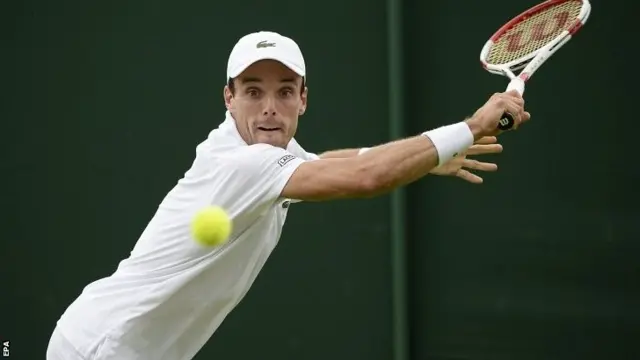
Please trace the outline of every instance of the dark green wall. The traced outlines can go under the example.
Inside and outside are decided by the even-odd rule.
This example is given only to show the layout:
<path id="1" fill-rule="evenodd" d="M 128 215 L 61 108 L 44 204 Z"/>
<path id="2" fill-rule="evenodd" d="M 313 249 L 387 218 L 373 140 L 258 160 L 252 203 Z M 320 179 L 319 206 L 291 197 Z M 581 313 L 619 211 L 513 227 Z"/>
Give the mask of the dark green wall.
<path id="1" fill-rule="evenodd" d="M 3 317 L 0 321 L 0 340 L 10 340 L 13 358 L 41 360 L 56 319 L 87 283 L 111 273 L 128 253 L 164 195 L 190 165 L 196 145 L 223 119 L 222 92 L 227 56 L 236 39 L 248 32 L 265 29 L 283 32 L 300 42 L 309 69 L 310 109 L 301 121 L 298 139 L 310 151 L 377 144 L 390 139 L 388 95 L 398 89 L 388 88 L 386 3 L 381 0 L 264 3 L 256 0 L 238 3 L 144 1 L 118 2 L 22 2 L 2 5 L 4 93 L 0 114 L 4 125 L 3 183 L 6 190 L 1 262 Z M 536 74 L 525 95 L 534 120 L 524 130 L 504 136 L 505 153 L 499 156 L 500 173 L 488 175 L 480 188 L 454 179 L 428 178 L 408 187 L 406 197 L 411 355 L 416 359 L 577 359 L 628 358 L 640 321 L 637 255 L 639 235 L 636 184 L 640 176 L 634 161 L 635 132 L 629 121 L 635 98 L 623 39 L 614 35 L 623 15 L 611 4 L 594 4 L 594 14 L 584 31 Z M 290 213 L 283 238 L 252 290 L 203 350 L 197 359 L 390 359 L 392 355 L 392 208 L 389 196 L 376 199 L 299 205 Z M 459 120 L 473 112 L 491 93 L 505 89 L 506 80 L 482 71 L 477 58 L 481 45 L 500 23 L 532 3 L 501 1 L 489 12 L 485 2 L 434 2 L 406 0 L 404 11 L 404 106 L 406 135 Z M 585 73 L 594 65 L 604 65 L 605 71 Z M 593 59 L 580 58 L 590 50 Z"/>
<path id="2" fill-rule="evenodd" d="M 412 282 L 411 308 L 413 353 L 416 359 L 442 360 L 457 359 L 490 360 L 533 359 L 639 359 L 640 351 L 637 346 L 640 322 L 640 267 L 637 259 L 640 252 L 640 198 L 636 193 L 640 170 L 628 162 L 636 155 L 637 116 L 627 114 L 627 104 L 637 103 L 633 69 L 628 40 L 618 34 L 633 21 L 618 1 L 595 2 L 588 24 L 533 76 L 524 95 L 533 118 L 530 124 L 501 138 L 506 151 L 494 159 L 499 161 L 500 172 L 487 176 L 481 188 L 443 178 L 428 178 L 408 188 L 410 274 Z M 504 90 L 508 80 L 483 71 L 477 58 L 484 42 L 497 26 L 536 1 L 494 1 L 496 7 L 487 12 L 487 2 L 449 2 L 407 1 L 406 16 L 407 127 L 411 133 L 457 120 L 470 114 L 494 92 Z M 437 51 L 419 45 L 428 37 Z"/>

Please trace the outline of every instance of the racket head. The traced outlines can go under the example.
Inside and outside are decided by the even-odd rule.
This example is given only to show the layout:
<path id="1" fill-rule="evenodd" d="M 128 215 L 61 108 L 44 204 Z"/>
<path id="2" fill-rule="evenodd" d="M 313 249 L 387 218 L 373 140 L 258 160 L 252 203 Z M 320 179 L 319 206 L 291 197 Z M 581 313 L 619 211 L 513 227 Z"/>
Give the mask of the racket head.
<path id="1" fill-rule="evenodd" d="M 588 0 L 547 0 L 525 11 L 512 19 L 494 33 L 481 49 L 480 60 L 484 68 L 490 72 L 514 78 L 514 72 L 521 70 L 527 66 L 540 52 L 548 50 L 561 42 L 566 41 L 580 29 L 586 22 L 590 14 L 591 6 Z"/>

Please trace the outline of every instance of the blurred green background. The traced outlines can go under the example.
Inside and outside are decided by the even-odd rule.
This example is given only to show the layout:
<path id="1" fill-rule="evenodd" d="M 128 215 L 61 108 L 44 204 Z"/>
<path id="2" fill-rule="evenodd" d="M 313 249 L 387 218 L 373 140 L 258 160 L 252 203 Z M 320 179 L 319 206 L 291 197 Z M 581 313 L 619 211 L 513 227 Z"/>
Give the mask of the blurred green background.
<path id="1" fill-rule="evenodd" d="M 2 167 L 5 211 L 2 221 L 0 341 L 11 341 L 11 359 L 43 359 L 49 336 L 58 317 L 87 283 L 111 273 L 130 250 L 164 196 L 190 166 L 197 144 L 224 119 L 222 95 L 227 57 L 237 39 L 248 32 L 273 29 L 298 41 L 308 63 L 309 112 L 302 118 L 297 139 L 309 151 L 373 145 L 460 120 L 474 112 L 492 93 L 504 90 L 508 80 L 483 71 L 478 60 L 480 48 L 497 27 L 536 1 L 474 1 L 364 0 L 211 2 L 207 1 L 24 1 L 1 3 L 3 105 L 0 109 L 4 134 Z M 297 205 L 289 215 L 282 240 L 250 292 L 196 359 L 471 360 L 640 359 L 637 341 L 640 334 L 639 197 L 636 192 L 640 171 L 635 163 L 637 76 L 634 70 L 632 5 L 610 1 L 593 3 L 593 13 L 586 27 L 532 78 L 525 97 L 533 121 L 523 129 L 500 138 L 506 152 L 496 157 L 501 171 L 486 176 L 482 187 L 451 178 L 426 178 L 391 195 L 373 199 Z"/>

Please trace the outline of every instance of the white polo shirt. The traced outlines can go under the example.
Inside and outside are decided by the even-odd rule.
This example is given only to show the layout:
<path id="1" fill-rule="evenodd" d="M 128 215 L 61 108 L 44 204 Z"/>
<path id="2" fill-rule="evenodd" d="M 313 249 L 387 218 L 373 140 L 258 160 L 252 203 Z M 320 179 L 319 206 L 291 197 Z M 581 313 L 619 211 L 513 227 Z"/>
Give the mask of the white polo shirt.
<path id="1" fill-rule="evenodd" d="M 98 280 L 85 287 L 82 293 L 68 308 L 58 322 L 58 329 L 85 357 L 110 355 L 123 360 L 181 360 L 192 359 L 248 290 L 278 241 L 285 221 L 290 201 L 279 196 L 296 168 L 305 161 L 318 159 L 318 155 L 307 153 L 293 139 L 286 150 L 265 144 L 247 145 L 237 131 L 234 120 L 228 112 L 225 121 L 197 147 L 195 161 L 183 177 L 164 199 L 127 259 L 123 260 L 111 276 Z M 190 234 L 190 222 L 198 209 L 211 204 L 224 207 L 233 219 L 233 231 L 228 243 L 216 248 L 204 248 L 195 243 Z"/>

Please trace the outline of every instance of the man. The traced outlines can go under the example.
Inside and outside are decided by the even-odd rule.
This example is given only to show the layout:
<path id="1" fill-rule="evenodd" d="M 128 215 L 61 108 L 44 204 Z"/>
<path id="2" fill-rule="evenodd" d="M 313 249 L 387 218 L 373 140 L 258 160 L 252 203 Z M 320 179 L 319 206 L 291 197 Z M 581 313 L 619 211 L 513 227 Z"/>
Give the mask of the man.
<path id="1" fill-rule="evenodd" d="M 501 151 L 498 144 L 473 145 L 475 141 L 494 142 L 499 119 L 506 110 L 514 115 L 518 125 L 529 119 L 520 96 L 514 93 L 496 94 L 469 119 L 419 135 L 367 149 L 350 149 L 327 152 L 319 156 L 305 151 L 294 139 L 299 117 L 307 108 L 306 67 L 301 51 L 293 40 L 271 32 L 260 32 L 244 36 L 234 47 L 229 58 L 224 98 L 227 111 L 225 121 L 197 147 L 195 159 L 190 169 L 165 198 L 127 259 L 123 260 L 114 273 L 87 286 L 59 320 L 50 341 L 47 359 L 191 360 L 246 293 L 278 241 L 291 201 L 313 201 L 376 196 L 416 180 L 430 173 L 459 176 L 471 182 L 482 182 L 480 178 L 462 169 L 462 165 L 481 170 L 495 170 L 495 165 L 469 161 L 464 156 L 466 151 L 479 153 Z M 203 248 L 190 238 L 190 220 L 199 209 L 211 204 L 225 207 L 233 220 L 233 231 L 227 243 L 216 248 Z"/>

